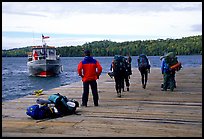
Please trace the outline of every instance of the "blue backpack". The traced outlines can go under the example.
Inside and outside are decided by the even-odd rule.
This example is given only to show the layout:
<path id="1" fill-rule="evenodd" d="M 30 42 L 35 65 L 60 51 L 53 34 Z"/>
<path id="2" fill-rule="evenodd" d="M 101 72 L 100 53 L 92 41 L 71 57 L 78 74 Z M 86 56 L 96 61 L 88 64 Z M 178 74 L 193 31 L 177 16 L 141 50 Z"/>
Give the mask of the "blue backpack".
<path id="1" fill-rule="evenodd" d="M 138 67 L 140 70 L 145 69 L 149 69 L 150 67 L 148 60 L 149 59 L 145 56 L 147 55 L 141 54 L 138 59 Z"/>
<path id="2" fill-rule="evenodd" d="M 34 119 L 39 120 L 37 119 L 42 119 L 51 117 L 53 115 L 53 111 L 47 106 L 40 106 L 37 104 L 30 106 L 27 108 L 26 114 Z"/>

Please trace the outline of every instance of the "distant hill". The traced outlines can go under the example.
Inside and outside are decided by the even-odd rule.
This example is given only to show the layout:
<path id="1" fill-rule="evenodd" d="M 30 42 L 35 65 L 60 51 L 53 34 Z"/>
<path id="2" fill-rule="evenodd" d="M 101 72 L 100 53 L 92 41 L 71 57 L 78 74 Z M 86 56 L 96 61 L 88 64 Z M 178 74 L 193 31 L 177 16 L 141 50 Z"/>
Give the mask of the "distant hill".
<path id="1" fill-rule="evenodd" d="M 107 40 L 97 41 L 92 42 L 90 43 L 86 43 L 82 45 L 74 46 L 67 46 L 57 47 L 57 52 L 63 57 L 74 57 L 83 56 L 83 51 L 84 49 L 88 49 L 92 51 L 92 55 L 95 56 L 104 56 L 125 55 L 123 56 L 128 55 L 135 56 L 140 54 L 143 53 L 150 56 L 150 55 L 154 56 L 155 55 L 163 55 L 168 52 L 172 51 L 176 53 L 178 55 L 188 55 L 201 54 L 202 56 L 202 35 L 201 35 L 196 36 L 184 37 L 180 39 L 167 39 L 163 40 L 163 39 L 139 41 L 129 41 L 118 43 L 120 42 L 115 42 Z M 27 57 L 27 53 L 31 51 L 32 46 L 28 46 L 23 48 L 18 48 L 6 50 L 2 50 L 2 57 Z"/>

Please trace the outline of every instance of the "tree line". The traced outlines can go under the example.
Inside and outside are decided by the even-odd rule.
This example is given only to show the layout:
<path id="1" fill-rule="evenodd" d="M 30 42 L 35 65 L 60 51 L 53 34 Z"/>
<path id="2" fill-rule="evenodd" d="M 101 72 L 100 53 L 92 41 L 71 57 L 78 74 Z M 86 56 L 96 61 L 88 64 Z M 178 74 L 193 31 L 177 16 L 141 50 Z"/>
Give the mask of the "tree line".
<path id="1" fill-rule="evenodd" d="M 57 51 L 57 53 L 61 55 L 61 57 L 79 57 L 83 56 L 83 50 L 88 49 L 91 51 L 93 56 L 108 56 L 121 55 L 128 56 L 126 55 L 136 56 L 142 53 L 151 56 L 159 56 L 169 52 L 172 51 L 176 53 L 176 55 L 192 55 L 197 54 L 202 55 L 202 34 L 197 36 L 184 37 L 180 39 L 174 39 L 166 38 L 168 39 L 146 40 L 142 41 L 140 40 L 136 41 L 116 42 L 115 42 L 108 40 L 95 41 L 81 45 L 73 46 L 66 46 L 56 47 Z M 28 46 L 23 48 L 18 48 L 7 50 L 2 50 L 2 57 L 26 57 L 28 52 L 31 52 L 32 48 L 32 46 Z"/>

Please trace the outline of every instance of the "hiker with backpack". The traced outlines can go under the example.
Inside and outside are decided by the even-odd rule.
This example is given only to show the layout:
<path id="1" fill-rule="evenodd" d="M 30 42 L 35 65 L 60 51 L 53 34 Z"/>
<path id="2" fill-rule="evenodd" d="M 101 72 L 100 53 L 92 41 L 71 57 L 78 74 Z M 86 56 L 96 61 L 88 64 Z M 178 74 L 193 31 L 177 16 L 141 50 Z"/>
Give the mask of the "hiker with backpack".
<path id="1" fill-rule="evenodd" d="M 182 67 L 180 62 L 178 62 L 177 58 L 173 52 L 170 52 L 168 53 L 164 56 L 160 57 L 160 60 L 162 60 L 161 67 L 161 71 L 163 75 L 163 79 L 164 79 L 162 87 L 162 91 L 167 91 L 167 89 L 171 89 L 169 90 L 173 91 L 175 87 L 176 88 L 175 74 L 177 70 L 178 72 Z"/>
<path id="2" fill-rule="evenodd" d="M 148 78 L 148 73 L 150 73 L 150 66 L 151 68 L 150 63 L 146 55 L 142 54 L 140 54 L 137 61 L 138 61 L 138 68 L 141 74 L 141 78 L 142 86 L 145 90 Z"/>
<path id="3" fill-rule="evenodd" d="M 78 75 L 82 77 L 83 87 L 82 101 L 82 105 L 80 106 L 84 106 L 87 107 L 88 98 L 89 94 L 89 84 L 91 87 L 93 97 L 94 105 L 97 106 L 98 106 L 98 102 L 99 98 L 98 93 L 97 84 L 96 80 L 100 78 L 99 77 L 102 71 L 102 68 L 99 62 L 100 61 L 95 60 L 90 54 L 90 52 L 89 50 L 85 50 L 84 53 L 85 57 L 84 58 L 78 65 L 77 72 L 78 70 Z"/>
<path id="4" fill-rule="evenodd" d="M 120 55 L 115 55 L 114 58 L 113 62 L 112 60 L 111 69 L 109 70 L 113 70 L 113 73 L 115 81 L 115 87 L 117 94 L 118 97 L 121 97 L 121 92 L 124 87 L 124 81 L 126 69 L 125 66 L 125 57 L 124 57 Z"/>
<path id="5" fill-rule="evenodd" d="M 127 58 L 125 58 L 125 69 L 126 69 L 124 78 L 127 89 L 127 91 L 129 91 L 130 81 L 129 81 L 130 79 L 130 75 L 132 75 L 131 64 L 131 57 L 130 56 Z M 124 83 L 123 85 L 123 92 L 124 90 Z"/>

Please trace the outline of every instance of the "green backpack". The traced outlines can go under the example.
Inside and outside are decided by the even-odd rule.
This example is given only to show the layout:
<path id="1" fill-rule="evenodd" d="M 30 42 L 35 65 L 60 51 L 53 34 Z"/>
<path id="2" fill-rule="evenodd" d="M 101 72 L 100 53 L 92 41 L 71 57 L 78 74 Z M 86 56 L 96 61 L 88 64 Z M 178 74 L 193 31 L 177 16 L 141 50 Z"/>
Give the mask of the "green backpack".
<path id="1" fill-rule="evenodd" d="M 178 60 L 176 56 L 173 52 L 168 52 L 170 53 L 167 53 L 164 57 L 167 64 L 170 70 L 178 71 L 182 68 L 181 64 Z M 171 68 L 171 67 L 175 67 L 176 68 Z"/>
<path id="2" fill-rule="evenodd" d="M 166 62 L 168 65 L 170 67 L 178 63 L 178 61 L 176 55 L 172 52 L 170 52 L 166 54 L 165 57 Z"/>
<path id="3" fill-rule="evenodd" d="M 78 101 L 77 101 L 73 99 L 69 99 L 65 96 L 62 95 L 58 93 L 56 94 L 50 95 L 48 98 L 48 100 L 55 104 L 55 106 L 57 109 L 59 114 L 62 115 L 72 114 L 75 113 L 77 107 L 79 107 L 79 105 Z"/>

